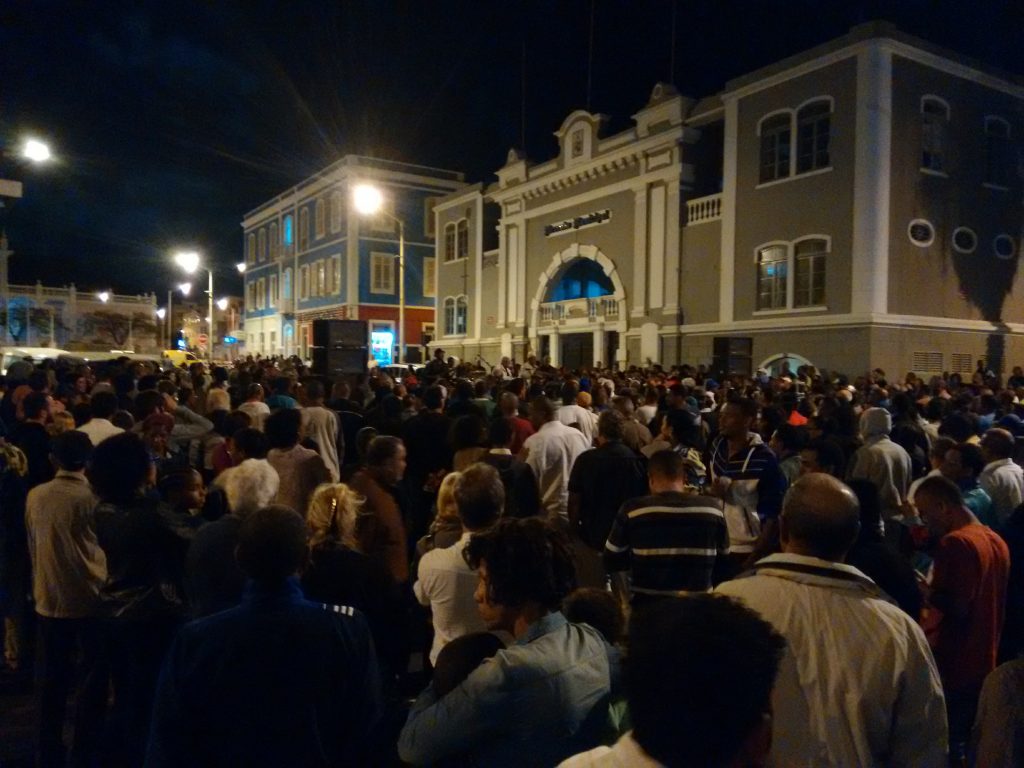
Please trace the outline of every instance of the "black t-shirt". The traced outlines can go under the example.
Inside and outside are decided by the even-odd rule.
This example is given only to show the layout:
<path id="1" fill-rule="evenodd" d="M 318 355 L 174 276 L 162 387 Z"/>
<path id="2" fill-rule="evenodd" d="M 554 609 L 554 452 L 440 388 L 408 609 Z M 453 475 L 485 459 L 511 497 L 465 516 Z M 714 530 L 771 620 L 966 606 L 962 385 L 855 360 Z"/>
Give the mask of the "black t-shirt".
<path id="1" fill-rule="evenodd" d="M 592 450 L 585 451 L 577 457 L 571 471 L 568 487 L 569 493 L 581 494 L 581 538 L 594 549 L 603 550 L 616 515 L 625 501 L 647 494 L 648 488 L 644 458 L 621 442 L 613 441 Z"/>

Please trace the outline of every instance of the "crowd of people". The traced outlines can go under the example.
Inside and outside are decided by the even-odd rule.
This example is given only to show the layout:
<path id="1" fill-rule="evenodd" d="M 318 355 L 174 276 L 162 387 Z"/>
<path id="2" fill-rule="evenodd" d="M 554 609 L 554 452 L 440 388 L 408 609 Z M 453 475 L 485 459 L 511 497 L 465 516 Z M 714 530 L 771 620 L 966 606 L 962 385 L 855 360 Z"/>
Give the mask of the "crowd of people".
<path id="1" fill-rule="evenodd" d="M 332 381 L 314 374 L 297 358 L 244 359 L 226 366 L 161 369 L 125 358 L 93 366 L 15 361 L 5 373 L 0 401 L 0 568 L 6 678 L 32 680 L 39 707 L 37 762 L 42 766 L 343 765 L 547 766 L 1020 765 L 1024 749 L 1024 371 L 1003 379 L 980 363 L 974 377 L 890 378 L 879 369 L 854 378 L 809 367 L 724 376 L 702 366 L 560 369 L 534 358 L 482 370 L 437 353 L 428 365 L 394 379 L 380 372 Z"/>

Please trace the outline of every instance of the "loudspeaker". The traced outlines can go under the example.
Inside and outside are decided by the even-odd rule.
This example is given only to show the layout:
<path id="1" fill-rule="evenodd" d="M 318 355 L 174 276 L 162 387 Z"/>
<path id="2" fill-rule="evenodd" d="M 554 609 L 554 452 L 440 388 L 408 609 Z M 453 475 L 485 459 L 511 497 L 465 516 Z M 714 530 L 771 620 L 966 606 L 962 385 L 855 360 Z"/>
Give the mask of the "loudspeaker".
<path id="1" fill-rule="evenodd" d="M 314 347 L 333 348 L 342 348 L 365 347 L 368 343 L 368 322 L 359 320 L 313 320 L 312 343 Z"/>
<path id="2" fill-rule="evenodd" d="M 368 373 L 369 349 L 365 346 L 360 347 L 338 348 L 331 349 L 320 347 L 312 349 L 312 371 L 314 375 L 331 378 Z"/>
<path id="3" fill-rule="evenodd" d="M 752 372 L 752 337 L 715 337 L 713 341 L 713 352 L 712 371 L 719 377 L 734 373 L 749 376 Z"/>

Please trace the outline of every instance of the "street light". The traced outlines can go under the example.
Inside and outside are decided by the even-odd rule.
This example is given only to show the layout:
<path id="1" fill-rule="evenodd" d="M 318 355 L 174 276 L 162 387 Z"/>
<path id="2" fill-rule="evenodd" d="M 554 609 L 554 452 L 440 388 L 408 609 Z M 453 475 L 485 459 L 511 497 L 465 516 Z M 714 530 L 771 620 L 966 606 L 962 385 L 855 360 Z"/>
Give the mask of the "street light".
<path id="1" fill-rule="evenodd" d="M 52 159 L 52 155 L 49 146 L 45 143 L 39 140 L 30 138 L 25 141 L 21 151 L 22 157 L 34 163 L 44 163 Z"/>
<path id="2" fill-rule="evenodd" d="M 216 303 L 218 308 L 222 311 L 228 310 L 229 302 L 228 298 L 224 297 L 219 299 L 218 299 Z"/>
<path id="3" fill-rule="evenodd" d="M 103 303 L 107 303 L 110 298 L 110 293 L 107 291 L 102 291 L 97 293 L 97 298 Z"/>
<path id="4" fill-rule="evenodd" d="M 236 263 L 236 268 L 240 274 L 244 274 L 246 271 L 246 265 L 245 261 Z"/>
<path id="5" fill-rule="evenodd" d="M 202 267 L 199 253 L 195 251 L 183 251 L 175 254 L 174 259 L 177 265 L 187 273 L 192 274 L 201 268 L 206 269 L 208 276 L 208 325 L 207 348 L 207 359 L 212 368 L 213 356 L 213 341 L 214 333 L 212 320 L 214 299 L 213 294 L 214 289 L 213 282 L 213 270 L 209 267 Z"/>
<path id="6" fill-rule="evenodd" d="M 399 283 L 398 364 L 405 363 L 405 269 L 404 246 L 404 223 L 401 219 L 387 211 L 384 207 L 384 195 L 378 187 L 368 184 L 358 184 L 353 191 L 353 203 L 357 212 L 364 216 L 378 215 L 382 214 L 397 224 L 399 229 L 398 279 Z"/>

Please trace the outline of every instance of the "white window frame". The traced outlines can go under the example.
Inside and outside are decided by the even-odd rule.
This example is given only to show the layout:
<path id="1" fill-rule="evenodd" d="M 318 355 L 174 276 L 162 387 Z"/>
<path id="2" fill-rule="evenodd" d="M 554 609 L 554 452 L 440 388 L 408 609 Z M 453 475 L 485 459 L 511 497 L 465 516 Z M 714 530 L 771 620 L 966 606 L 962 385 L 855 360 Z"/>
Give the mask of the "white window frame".
<path id="1" fill-rule="evenodd" d="M 457 226 L 456 222 L 449 222 L 445 224 L 443 246 L 445 263 L 453 263 L 458 260 L 457 253 Z"/>
<path id="2" fill-rule="evenodd" d="M 258 240 L 257 257 L 259 262 L 264 262 L 267 257 L 267 232 L 266 227 L 261 227 L 258 231 Z"/>
<path id="3" fill-rule="evenodd" d="M 278 287 L 279 283 L 277 274 L 271 274 L 269 280 L 269 306 L 272 308 L 276 307 L 278 303 Z"/>
<path id="4" fill-rule="evenodd" d="M 1012 260 L 1017 255 L 1017 245 L 1015 239 L 1010 235 L 1006 233 L 1000 233 L 993 238 L 993 254 L 998 259 L 1006 261 Z M 997 242 L 1004 239 L 1009 241 L 1011 248 L 1011 252 L 1005 256 L 998 253 Z"/>
<path id="5" fill-rule="evenodd" d="M 299 267 L 299 294 L 299 300 L 305 300 L 308 298 L 309 280 L 309 264 L 304 264 Z"/>
<path id="6" fill-rule="evenodd" d="M 807 100 L 801 104 L 794 110 L 793 119 L 791 158 L 793 177 L 823 172 L 832 169 L 832 127 L 834 112 L 834 98 L 827 95 L 815 97 Z M 799 136 L 800 122 L 800 113 L 805 109 L 818 103 L 828 103 L 829 138 L 827 147 L 828 163 L 822 166 L 815 166 L 803 171 L 799 171 L 799 158 L 800 140 Z"/>
<path id="7" fill-rule="evenodd" d="M 317 197 L 315 204 L 315 235 L 316 239 L 321 239 L 325 237 L 326 233 L 326 203 L 323 197 Z"/>
<path id="8" fill-rule="evenodd" d="M 370 252 L 370 293 L 381 295 L 395 295 L 395 275 L 397 258 L 396 254 L 381 252 Z"/>
<path id="9" fill-rule="evenodd" d="M 249 265 L 256 263 L 256 234 L 251 232 L 247 237 L 247 243 L 246 260 Z"/>
<path id="10" fill-rule="evenodd" d="M 302 207 L 299 212 L 298 221 L 297 246 L 300 252 L 308 250 L 310 245 L 309 214 L 308 207 Z"/>
<path id="11" fill-rule="evenodd" d="M 468 297 L 464 294 L 456 296 L 455 307 L 455 336 L 466 336 L 468 332 Z M 461 320 L 461 329 L 460 326 L 460 318 Z"/>
<path id="12" fill-rule="evenodd" d="M 324 259 L 319 259 L 314 264 L 314 283 L 312 287 L 314 297 L 321 297 L 325 294 L 326 282 L 326 265 Z"/>
<path id="13" fill-rule="evenodd" d="M 828 309 L 827 283 L 829 259 L 832 253 L 832 238 L 828 235 L 813 232 L 790 241 L 774 240 L 761 243 L 754 248 L 753 258 L 755 273 L 754 316 L 823 311 Z M 817 305 L 795 306 L 796 290 L 796 245 L 811 240 L 819 240 L 824 242 L 826 294 L 824 304 Z M 786 254 L 786 301 L 784 307 L 760 309 L 758 303 L 760 292 L 760 251 L 773 247 L 784 247 Z"/>
<path id="14" fill-rule="evenodd" d="M 270 223 L 269 232 L 270 259 L 275 260 L 278 258 L 280 251 L 280 245 L 279 228 L 277 222 Z"/>
<path id="15" fill-rule="evenodd" d="M 969 227 L 963 226 L 959 226 L 954 229 L 951 238 L 951 247 L 957 252 L 966 255 L 972 254 L 976 252 L 978 243 L 978 237 L 976 231 Z M 965 249 L 959 246 L 956 241 L 957 234 L 961 232 L 968 232 L 973 238 L 974 244 L 970 249 Z"/>
<path id="16" fill-rule="evenodd" d="M 446 337 L 455 336 L 455 329 L 456 325 L 455 321 L 456 301 L 455 296 L 446 296 L 443 302 L 442 309 L 442 326 Z M 449 310 L 451 315 L 449 322 Z"/>
<path id="17" fill-rule="evenodd" d="M 262 310 L 266 308 L 266 278 L 259 278 L 257 281 L 257 298 L 256 303 L 258 309 Z"/>
<path id="18" fill-rule="evenodd" d="M 908 239 L 913 246 L 923 248 L 929 247 L 935 242 L 936 234 L 936 229 L 933 223 L 926 219 L 919 218 L 915 218 L 908 223 L 907 230 Z M 911 235 L 911 231 L 915 226 L 920 224 L 927 226 L 931 232 L 931 237 L 925 242 L 919 242 L 913 239 Z"/>
<path id="19" fill-rule="evenodd" d="M 423 286 L 422 295 L 425 297 L 436 297 L 437 268 L 437 261 L 435 257 L 425 257 L 423 260 Z"/>
<path id="20" fill-rule="evenodd" d="M 343 195 L 341 191 L 333 191 L 330 197 L 330 230 L 332 234 L 338 234 L 341 230 L 343 210 Z"/>
<path id="21" fill-rule="evenodd" d="M 792 178 L 795 169 L 793 151 L 793 144 L 795 128 L 794 110 L 787 108 L 772 111 L 761 117 L 758 121 L 756 129 L 756 134 L 758 138 L 758 157 L 757 172 L 758 186 L 780 182 Z M 787 116 L 789 127 L 789 137 L 788 141 L 789 155 L 785 174 L 776 176 L 770 179 L 762 179 L 761 173 L 764 165 L 763 160 L 764 148 L 761 141 L 764 123 L 780 116 Z M 777 161 L 775 167 L 780 166 Z"/>
<path id="22" fill-rule="evenodd" d="M 921 124 L 920 171 L 925 174 L 943 177 L 948 177 L 948 136 L 951 113 L 950 105 L 947 100 L 934 94 L 923 94 L 920 100 L 919 113 Z M 938 168 L 932 167 L 932 163 L 925 163 L 924 155 L 927 130 L 930 124 L 936 125 L 937 140 L 940 146 L 931 154 L 938 158 Z M 930 103 L 941 105 L 944 111 L 944 117 L 925 110 L 925 106 Z"/>
<path id="23" fill-rule="evenodd" d="M 470 230 L 468 218 L 462 218 L 456 224 L 456 261 L 460 261 L 464 259 L 468 259 L 470 250 L 469 239 Z"/>
<path id="24" fill-rule="evenodd" d="M 336 296 L 340 295 L 342 282 L 341 263 L 341 255 L 335 255 L 331 257 L 330 261 L 332 276 L 332 283 L 333 287 L 332 291 L 332 295 Z"/>

